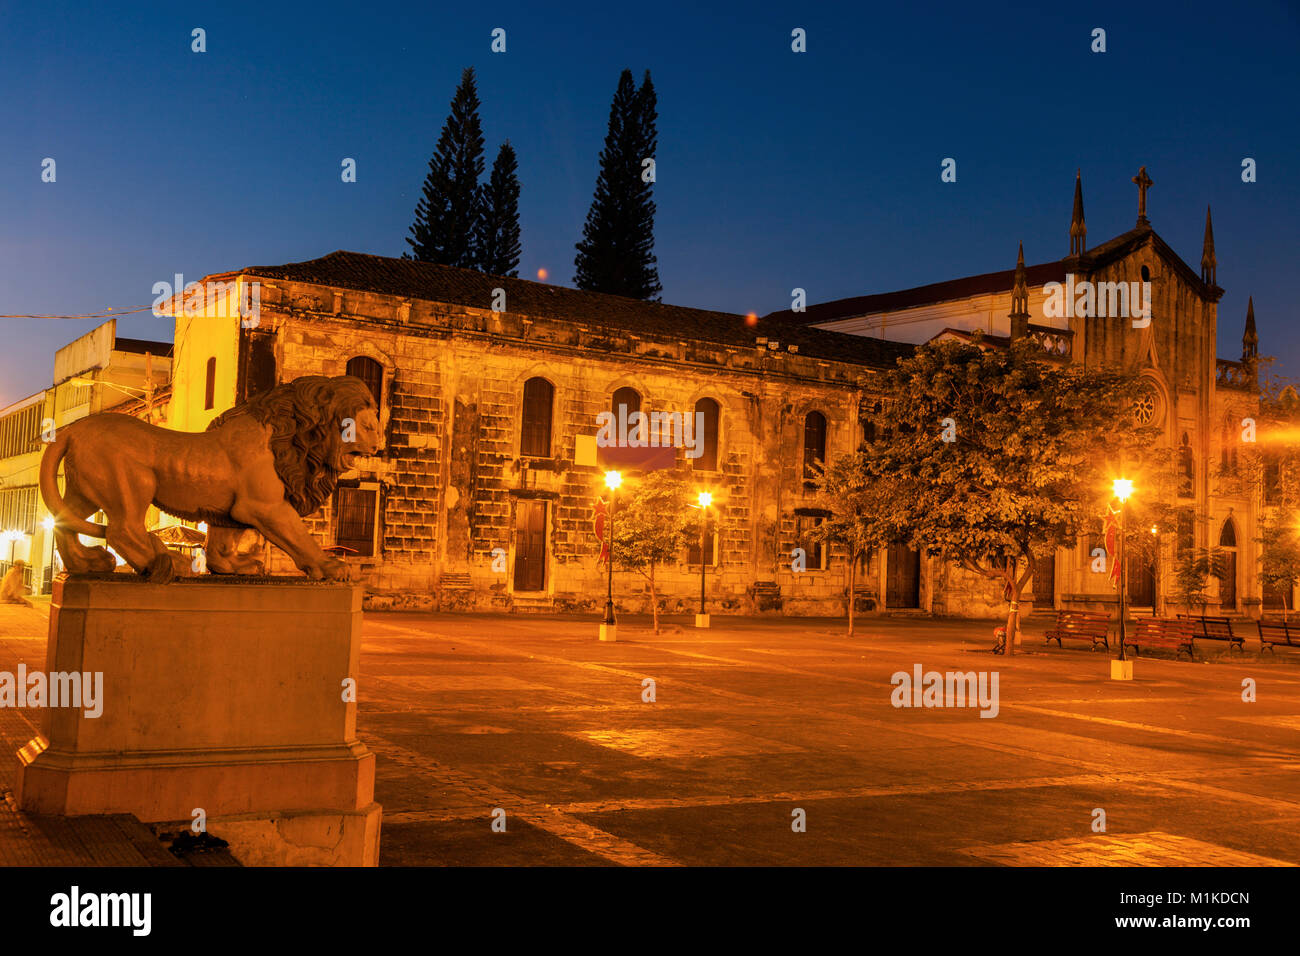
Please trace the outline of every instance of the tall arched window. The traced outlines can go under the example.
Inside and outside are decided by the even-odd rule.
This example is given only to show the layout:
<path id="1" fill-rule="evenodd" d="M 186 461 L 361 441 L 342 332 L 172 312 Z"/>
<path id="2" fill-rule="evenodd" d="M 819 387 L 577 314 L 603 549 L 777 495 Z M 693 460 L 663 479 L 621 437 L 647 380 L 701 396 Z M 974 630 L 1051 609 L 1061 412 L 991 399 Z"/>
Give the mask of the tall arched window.
<path id="1" fill-rule="evenodd" d="M 1221 433 L 1222 459 L 1224 474 L 1235 477 L 1238 471 L 1238 456 L 1235 438 L 1236 434 L 1233 416 L 1225 420 Z"/>
<path id="2" fill-rule="evenodd" d="M 216 358 L 211 356 L 207 361 L 206 365 L 205 384 L 205 402 L 204 406 L 205 410 L 212 410 L 215 405 L 215 392 Z"/>
<path id="3" fill-rule="evenodd" d="M 806 416 L 804 426 L 804 451 L 803 476 L 806 487 L 815 487 L 816 481 L 821 475 L 826 456 L 826 439 L 827 423 L 824 415 L 816 411 L 811 411 Z"/>
<path id="4" fill-rule="evenodd" d="M 693 469 L 703 471 L 716 471 L 718 466 L 719 433 L 720 423 L 720 404 L 711 398 L 701 398 L 694 405 L 695 417 L 691 427 L 697 431 L 693 437 L 700 454 L 693 461 Z"/>
<path id="5" fill-rule="evenodd" d="M 614 417 L 616 431 L 621 431 L 620 421 L 629 421 L 628 436 L 630 440 L 648 441 L 649 435 L 648 424 L 643 420 L 639 420 L 639 426 L 634 429 L 630 424 L 633 414 L 641 411 L 641 395 L 633 388 L 625 386 L 614 391 L 611 400 L 611 411 Z"/>
<path id="6" fill-rule="evenodd" d="M 1223 524 L 1219 540 L 1220 547 L 1223 551 L 1223 577 L 1220 581 L 1220 602 L 1222 610 L 1235 610 L 1237 602 L 1237 536 L 1233 519 L 1229 517 Z"/>
<path id="7" fill-rule="evenodd" d="M 382 409 L 382 396 L 384 372 L 384 368 L 378 361 L 366 356 L 357 356 L 349 360 L 346 365 L 346 374 L 357 378 L 365 382 L 373 397 L 377 409 Z"/>
<path id="8" fill-rule="evenodd" d="M 1179 492 L 1180 497 L 1194 497 L 1195 477 L 1195 459 L 1190 445 L 1188 433 L 1184 432 L 1181 437 L 1179 452 L 1179 467 L 1180 471 Z"/>
<path id="9" fill-rule="evenodd" d="M 543 378 L 535 377 L 524 382 L 520 453 L 524 456 L 545 458 L 551 456 L 551 438 L 554 389 L 550 382 Z"/>

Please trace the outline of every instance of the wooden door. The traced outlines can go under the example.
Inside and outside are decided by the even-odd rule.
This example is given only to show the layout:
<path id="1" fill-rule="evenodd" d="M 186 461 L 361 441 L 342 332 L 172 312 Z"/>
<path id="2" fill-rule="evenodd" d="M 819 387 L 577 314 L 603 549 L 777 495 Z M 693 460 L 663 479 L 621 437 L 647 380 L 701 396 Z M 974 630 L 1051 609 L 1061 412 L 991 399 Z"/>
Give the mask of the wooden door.
<path id="1" fill-rule="evenodd" d="M 1032 588 L 1033 602 L 1037 608 L 1053 608 L 1055 603 L 1055 555 L 1037 559 L 1034 563 Z"/>
<path id="2" fill-rule="evenodd" d="M 887 553 L 887 565 L 886 608 L 919 608 L 920 568 L 920 553 L 902 544 L 895 544 L 890 547 Z"/>
<path id="3" fill-rule="evenodd" d="M 1235 612 L 1237 601 L 1237 552 L 1233 550 L 1224 550 L 1224 563 L 1225 577 L 1220 583 L 1220 599 L 1221 611 L 1230 612 Z"/>
<path id="4" fill-rule="evenodd" d="M 1127 587 L 1127 602 L 1129 607 L 1154 607 L 1155 595 L 1155 570 L 1153 564 L 1145 559 L 1125 557 L 1128 567 L 1126 587 Z"/>
<path id="5" fill-rule="evenodd" d="M 514 591 L 540 591 L 545 589 L 546 555 L 546 502 L 520 499 L 516 504 Z"/>

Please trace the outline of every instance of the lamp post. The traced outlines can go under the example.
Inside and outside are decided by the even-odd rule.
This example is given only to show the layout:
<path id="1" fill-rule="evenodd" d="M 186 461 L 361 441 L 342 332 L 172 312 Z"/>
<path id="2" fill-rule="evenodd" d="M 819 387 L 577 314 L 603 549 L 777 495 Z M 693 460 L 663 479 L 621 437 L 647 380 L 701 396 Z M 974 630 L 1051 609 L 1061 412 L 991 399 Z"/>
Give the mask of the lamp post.
<path id="1" fill-rule="evenodd" d="M 1119 659 L 1112 662 L 1112 679 L 1132 679 L 1132 665 L 1127 661 L 1126 650 L 1126 585 L 1127 569 L 1125 565 L 1126 503 L 1133 490 L 1132 480 L 1118 478 L 1113 481 L 1113 493 L 1120 502 L 1119 541 L 1118 554 L 1119 594 Z"/>
<path id="2" fill-rule="evenodd" d="M 710 624 L 709 616 L 706 611 L 706 553 L 708 509 L 712 501 L 712 494 L 706 491 L 701 491 L 697 498 L 701 512 L 700 537 L 699 547 L 701 568 L 700 597 L 700 608 L 695 620 L 695 627 L 700 628 L 708 628 Z"/>
<path id="3" fill-rule="evenodd" d="M 609 539 L 607 556 L 608 568 L 607 600 L 604 620 L 600 627 L 599 640 L 604 641 L 617 641 L 617 628 L 612 597 L 614 533 L 614 519 L 616 492 L 621 483 L 621 473 L 615 470 L 605 472 L 605 483 L 610 492 L 610 504 L 608 513 Z"/>

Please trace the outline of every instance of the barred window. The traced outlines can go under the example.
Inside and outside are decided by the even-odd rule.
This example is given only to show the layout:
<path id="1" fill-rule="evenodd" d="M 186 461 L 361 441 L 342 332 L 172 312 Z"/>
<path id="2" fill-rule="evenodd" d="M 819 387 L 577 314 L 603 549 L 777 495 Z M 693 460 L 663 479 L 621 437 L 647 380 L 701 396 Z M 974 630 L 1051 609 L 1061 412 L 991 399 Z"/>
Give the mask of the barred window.
<path id="1" fill-rule="evenodd" d="M 554 395 L 554 387 L 545 379 L 536 376 L 524 384 L 520 452 L 522 456 L 547 458 L 551 453 L 552 412 Z"/>
<path id="2" fill-rule="evenodd" d="M 816 481 L 821 475 L 825 463 L 827 422 L 825 416 L 819 412 L 813 411 L 806 415 L 804 429 L 804 454 L 803 475 L 805 487 L 810 489 L 816 487 Z"/>
<path id="3" fill-rule="evenodd" d="M 347 375 L 355 377 L 363 381 L 367 386 L 371 393 L 375 403 L 376 409 L 382 409 L 382 398 L 384 371 L 383 365 L 377 361 L 367 356 L 357 356 L 347 362 L 345 371 Z"/>
<path id="4" fill-rule="evenodd" d="M 335 544 L 362 556 L 374 556 L 375 525 L 378 508 L 378 489 L 373 487 L 339 486 L 336 491 L 335 506 Z"/>
<path id="5" fill-rule="evenodd" d="M 29 534 L 34 533 L 35 529 L 38 503 L 38 488 L 33 486 L 8 489 L 0 489 L 0 531 L 17 531 Z"/>
<path id="6" fill-rule="evenodd" d="M 824 522 L 824 516 L 802 514 L 797 516 L 797 546 L 805 549 L 806 561 L 806 570 L 826 570 L 826 549 L 823 541 L 812 536 L 812 531 Z"/>
<path id="7" fill-rule="evenodd" d="M 694 439 L 701 452 L 693 462 L 693 469 L 703 471 L 716 471 L 718 466 L 720 415 L 720 404 L 711 398 L 702 398 L 695 403 L 695 419 L 691 427 L 699 427 L 700 433 L 695 435 Z"/>

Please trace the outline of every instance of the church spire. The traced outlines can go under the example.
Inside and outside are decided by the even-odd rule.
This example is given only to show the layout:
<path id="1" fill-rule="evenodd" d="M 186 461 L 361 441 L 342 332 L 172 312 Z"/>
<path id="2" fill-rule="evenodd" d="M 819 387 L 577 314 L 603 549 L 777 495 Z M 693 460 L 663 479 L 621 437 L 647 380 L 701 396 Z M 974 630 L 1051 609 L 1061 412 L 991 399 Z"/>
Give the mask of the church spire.
<path id="1" fill-rule="evenodd" d="M 1027 335 L 1029 319 L 1027 281 L 1023 250 L 1023 240 L 1019 245 L 1017 262 L 1011 299 L 1010 326 L 1010 336 L 1012 340 Z"/>
<path id="2" fill-rule="evenodd" d="M 1201 264 L 1201 277 L 1204 284 L 1212 287 L 1216 285 L 1216 261 L 1210 208 L 1207 204 L 1207 212 Z"/>
<path id="3" fill-rule="evenodd" d="M 1253 362 L 1258 357 L 1258 338 L 1253 307 L 1253 295 L 1248 299 L 1248 306 L 1243 337 L 1243 350 L 1242 359 L 1243 363 Z"/>
<path id="4" fill-rule="evenodd" d="M 1084 214 L 1081 181 L 1081 170 L 1077 170 L 1070 235 L 1070 256 L 1080 256 L 1084 254 L 1086 243 L 1086 227 L 1084 219 Z"/>

